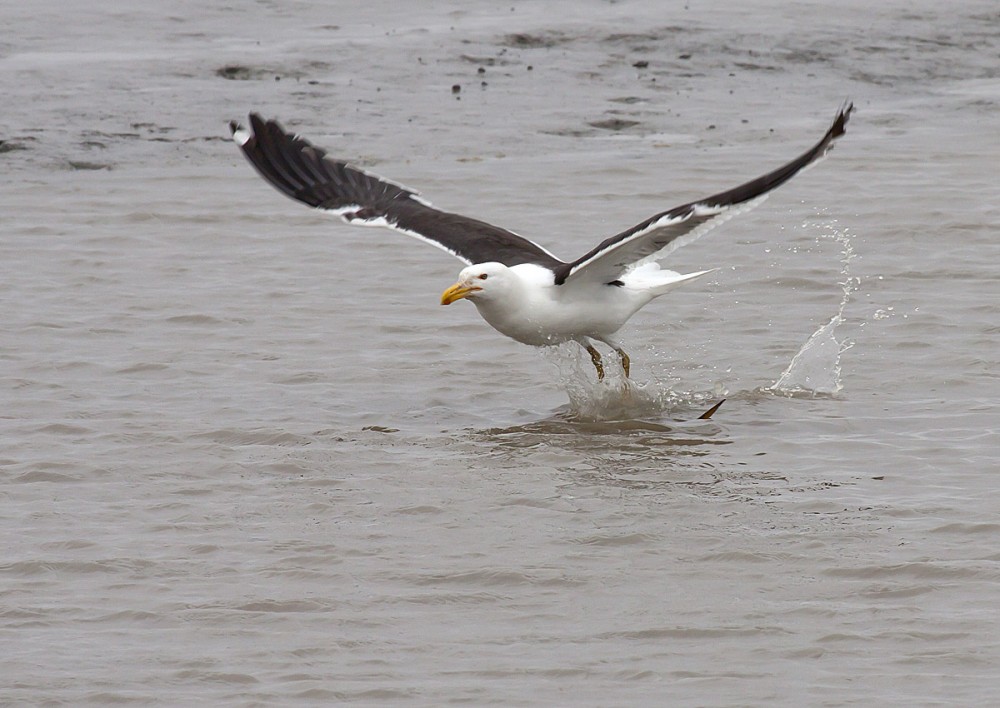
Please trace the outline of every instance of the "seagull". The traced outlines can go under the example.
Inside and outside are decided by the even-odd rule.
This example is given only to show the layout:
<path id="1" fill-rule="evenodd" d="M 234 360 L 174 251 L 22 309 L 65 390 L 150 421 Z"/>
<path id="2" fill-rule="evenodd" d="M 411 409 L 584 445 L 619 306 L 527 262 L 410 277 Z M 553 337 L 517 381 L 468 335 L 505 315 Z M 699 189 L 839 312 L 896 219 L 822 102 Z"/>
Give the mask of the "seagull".
<path id="1" fill-rule="evenodd" d="M 628 320 L 652 300 L 713 270 L 682 274 L 661 268 L 656 260 L 693 241 L 725 221 L 760 204 L 770 192 L 825 156 L 845 131 L 854 103 L 846 102 L 823 137 L 803 154 L 774 170 L 734 188 L 663 211 L 604 241 L 574 261 L 562 261 L 541 245 L 507 230 L 464 215 L 439 210 L 415 191 L 327 155 L 326 151 L 300 136 L 287 131 L 276 121 L 249 114 L 249 129 L 231 121 L 232 137 L 254 168 L 275 188 L 293 199 L 334 214 L 350 224 L 391 228 L 444 250 L 465 263 L 456 283 L 444 290 L 440 300 L 443 306 L 464 299 L 474 303 L 483 319 L 499 332 L 525 345 L 550 346 L 575 341 L 589 353 L 599 381 L 605 379 L 605 365 L 595 343 L 603 343 L 617 354 L 626 380 L 630 372 L 630 359 L 615 335 Z"/>

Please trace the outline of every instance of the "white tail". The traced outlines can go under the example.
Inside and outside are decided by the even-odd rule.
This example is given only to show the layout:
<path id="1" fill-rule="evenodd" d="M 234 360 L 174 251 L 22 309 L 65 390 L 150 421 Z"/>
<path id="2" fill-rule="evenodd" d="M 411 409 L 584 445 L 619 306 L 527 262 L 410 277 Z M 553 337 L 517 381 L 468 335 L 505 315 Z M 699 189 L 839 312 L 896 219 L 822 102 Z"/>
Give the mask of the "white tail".
<path id="1" fill-rule="evenodd" d="M 706 270 L 683 275 L 676 272 L 660 268 L 657 263 L 648 263 L 626 274 L 622 279 L 627 288 L 649 292 L 652 297 L 658 297 L 686 283 L 713 272 L 718 269 Z"/>

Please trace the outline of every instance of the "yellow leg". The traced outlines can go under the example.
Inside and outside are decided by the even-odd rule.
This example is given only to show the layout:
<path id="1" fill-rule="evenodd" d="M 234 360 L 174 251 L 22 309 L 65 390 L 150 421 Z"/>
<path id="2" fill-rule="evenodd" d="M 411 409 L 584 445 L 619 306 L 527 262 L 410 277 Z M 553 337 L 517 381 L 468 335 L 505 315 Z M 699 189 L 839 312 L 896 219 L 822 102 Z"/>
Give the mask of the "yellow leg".
<path id="1" fill-rule="evenodd" d="M 600 381 L 604 380 L 605 373 L 600 354 L 593 345 L 587 345 L 586 349 L 590 355 L 593 363 L 597 371 L 598 379 Z"/>
<path id="2" fill-rule="evenodd" d="M 630 358 L 624 350 L 616 348 L 616 352 L 619 354 L 625 377 L 629 379 L 630 371 Z"/>

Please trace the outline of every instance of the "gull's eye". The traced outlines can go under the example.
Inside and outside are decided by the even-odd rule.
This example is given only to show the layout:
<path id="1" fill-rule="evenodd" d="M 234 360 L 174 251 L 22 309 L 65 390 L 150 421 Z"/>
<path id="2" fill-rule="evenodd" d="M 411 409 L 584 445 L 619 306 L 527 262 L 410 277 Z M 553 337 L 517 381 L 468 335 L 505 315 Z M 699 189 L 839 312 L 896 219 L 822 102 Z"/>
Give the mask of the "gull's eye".
<path id="1" fill-rule="evenodd" d="M 486 280 L 488 278 L 488 274 L 484 273 L 481 274 L 477 277 L 482 280 Z"/>

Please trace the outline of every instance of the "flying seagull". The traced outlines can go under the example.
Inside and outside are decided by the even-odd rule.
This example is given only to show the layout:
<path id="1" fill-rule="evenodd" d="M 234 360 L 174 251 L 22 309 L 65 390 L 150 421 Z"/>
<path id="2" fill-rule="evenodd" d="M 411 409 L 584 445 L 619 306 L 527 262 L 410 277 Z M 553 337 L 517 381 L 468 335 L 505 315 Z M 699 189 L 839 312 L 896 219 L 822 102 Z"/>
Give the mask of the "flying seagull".
<path id="1" fill-rule="evenodd" d="M 442 293 L 442 306 L 466 298 L 476 306 L 483 319 L 502 334 L 527 345 L 547 346 L 575 340 L 589 353 L 599 380 L 605 377 L 605 367 L 595 343 L 600 341 L 616 352 L 627 378 L 631 361 L 614 335 L 635 313 L 658 296 L 712 271 L 701 271 L 682 275 L 659 267 L 656 260 L 691 242 L 726 220 L 759 204 L 773 190 L 824 156 L 845 130 L 854 105 L 847 102 L 838 112 L 830 128 L 814 146 L 787 164 L 730 190 L 663 211 L 604 241 L 576 260 L 564 262 L 538 244 L 512 232 L 466 216 L 437 209 L 412 190 L 327 155 L 326 151 L 252 112 L 249 129 L 231 121 L 232 136 L 249 161 L 270 184 L 288 196 L 310 206 L 332 212 L 350 224 L 389 227 L 443 249 L 465 263 L 456 283 Z"/>

